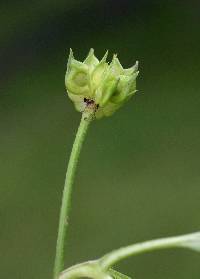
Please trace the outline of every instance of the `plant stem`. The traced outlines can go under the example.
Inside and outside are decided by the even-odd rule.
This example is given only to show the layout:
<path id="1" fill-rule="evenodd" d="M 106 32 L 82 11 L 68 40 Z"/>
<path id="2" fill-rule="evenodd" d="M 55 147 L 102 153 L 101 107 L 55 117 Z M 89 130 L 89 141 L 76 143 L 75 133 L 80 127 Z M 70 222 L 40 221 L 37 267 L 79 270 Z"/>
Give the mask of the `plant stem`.
<path id="1" fill-rule="evenodd" d="M 107 279 L 111 277 L 117 279 L 131 279 L 131 278 L 112 269 L 111 266 L 124 259 L 131 256 L 143 253 L 161 249 L 176 248 L 184 248 L 196 251 L 196 252 L 200 252 L 200 232 L 195 232 L 197 233 L 192 233 L 184 235 L 172 237 L 157 239 L 135 244 L 115 250 L 94 261 L 90 261 L 75 265 L 63 271 L 58 279 L 90 278 L 103 279 Z"/>
<path id="2" fill-rule="evenodd" d="M 135 244 L 115 250 L 105 255 L 100 259 L 99 258 L 99 263 L 103 270 L 107 270 L 112 266 L 118 262 L 122 260 L 131 256 L 156 250 L 172 248 L 181 247 L 179 248 L 184 248 L 195 249 L 192 245 L 192 241 L 197 242 L 199 241 L 199 233 L 195 233 L 191 234 L 172 237 L 157 239 L 144 242 Z"/>
<path id="3" fill-rule="evenodd" d="M 71 197 L 72 189 L 73 184 L 78 161 L 81 149 L 90 123 L 92 119 L 92 114 L 87 116 L 83 113 L 77 133 L 75 138 L 70 157 L 67 169 L 66 176 L 63 193 L 59 224 L 57 242 L 56 248 L 56 252 L 54 268 L 54 279 L 57 279 L 60 273 L 64 268 L 64 248 L 65 242 L 68 226 L 70 206 Z"/>
<path id="4" fill-rule="evenodd" d="M 61 273 L 59 279 L 66 279 L 83 278 L 88 278 L 108 279 L 107 274 L 105 273 L 100 269 L 97 261 L 90 261 L 79 264 L 78 264 L 67 269 L 62 272 Z"/>

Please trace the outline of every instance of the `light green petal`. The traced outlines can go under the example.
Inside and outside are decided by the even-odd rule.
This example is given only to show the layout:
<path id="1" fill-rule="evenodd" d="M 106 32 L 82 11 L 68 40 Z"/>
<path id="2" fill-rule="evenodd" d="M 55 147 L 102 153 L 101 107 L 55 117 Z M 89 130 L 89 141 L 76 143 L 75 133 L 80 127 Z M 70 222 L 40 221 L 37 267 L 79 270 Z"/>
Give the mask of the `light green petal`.
<path id="1" fill-rule="evenodd" d="M 71 65 L 72 58 L 74 58 L 72 49 L 70 47 L 70 53 L 68 59 L 67 66 L 67 70 L 66 75 L 69 73 Z"/>
<path id="2" fill-rule="evenodd" d="M 105 82 L 102 88 L 102 97 L 99 103 L 100 106 L 105 106 L 106 104 L 114 93 L 117 87 L 119 80 L 120 79 L 115 79 Z"/>
<path id="3" fill-rule="evenodd" d="M 90 67 L 92 67 L 92 70 L 99 62 L 99 61 L 95 55 L 94 54 L 94 49 L 91 48 L 89 52 L 87 57 L 86 58 L 83 63 L 89 66 Z"/>
<path id="4" fill-rule="evenodd" d="M 137 72 L 138 68 L 138 61 L 136 61 L 135 65 L 129 68 L 125 69 L 124 70 L 123 74 L 126 75 L 131 75 L 136 72 Z"/>
<path id="5" fill-rule="evenodd" d="M 123 74 L 123 68 L 119 61 L 116 54 L 115 56 L 114 54 L 112 61 L 110 65 L 111 67 L 111 69 L 115 75 L 119 75 Z"/>

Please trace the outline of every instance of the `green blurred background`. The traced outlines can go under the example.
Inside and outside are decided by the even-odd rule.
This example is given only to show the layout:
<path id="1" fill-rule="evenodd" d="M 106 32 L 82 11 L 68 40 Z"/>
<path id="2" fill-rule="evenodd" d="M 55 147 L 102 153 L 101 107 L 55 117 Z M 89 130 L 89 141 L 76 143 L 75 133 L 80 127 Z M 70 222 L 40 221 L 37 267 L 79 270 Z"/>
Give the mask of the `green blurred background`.
<path id="1" fill-rule="evenodd" d="M 117 247 L 148 239 L 192 232 L 200 229 L 200 175 L 199 171 L 200 159 L 200 87 L 199 83 L 200 63 L 200 1 L 145 1 L 77 0 L 59 1 L 31 0 L 29 1 L 2 1 L 0 5 L 0 65 L 0 169 L 1 173 L 0 196 L 0 278 L 31 279 L 39 279 L 52 278 L 59 211 L 67 162 L 80 117 L 67 97 L 64 86 L 64 77 L 69 50 L 72 46 L 77 59 L 83 59 L 92 46 L 97 56 L 101 57 L 107 49 L 112 53 L 117 53 L 125 68 L 134 64 L 137 58 L 140 62 L 140 76 L 138 80 L 138 94 L 112 117 L 93 122 L 83 150 L 74 187 L 69 237 L 67 247 L 66 266 L 82 261 L 96 258 Z M 117 266 L 118 270 L 139 279 L 198 279 L 200 274 L 200 256 L 190 251 L 175 250 L 157 252 L 128 259 Z"/>

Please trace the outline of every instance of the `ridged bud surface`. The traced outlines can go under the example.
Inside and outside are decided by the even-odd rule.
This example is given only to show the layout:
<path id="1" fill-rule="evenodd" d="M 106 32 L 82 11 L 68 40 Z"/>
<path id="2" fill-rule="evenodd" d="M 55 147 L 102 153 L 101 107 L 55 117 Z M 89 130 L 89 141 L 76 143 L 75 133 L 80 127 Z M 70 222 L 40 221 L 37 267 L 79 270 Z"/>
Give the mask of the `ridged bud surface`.
<path id="1" fill-rule="evenodd" d="M 70 52 L 65 79 L 65 83 L 69 98 L 73 101 L 75 107 L 79 112 L 83 112 L 86 110 L 93 110 L 96 118 L 100 118 L 104 116 L 110 116 L 132 96 L 136 93 L 136 78 L 138 74 L 138 63 L 137 61 L 133 67 L 127 69 L 123 69 L 116 55 L 114 55 L 111 63 L 106 62 L 108 51 L 100 61 L 96 57 L 92 48 L 84 61 L 80 62 L 75 59 L 71 49 Z"/>

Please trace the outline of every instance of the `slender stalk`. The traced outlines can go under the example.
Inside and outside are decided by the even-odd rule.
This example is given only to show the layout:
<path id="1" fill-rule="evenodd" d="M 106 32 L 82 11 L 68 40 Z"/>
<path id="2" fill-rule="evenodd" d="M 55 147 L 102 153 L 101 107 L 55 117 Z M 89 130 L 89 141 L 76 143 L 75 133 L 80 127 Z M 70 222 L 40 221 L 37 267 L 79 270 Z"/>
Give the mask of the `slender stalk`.
<path id="1" fill-rule="evenodd" d="M 70 206 L 71 197 L 72 189 L 73 184 L 78 161 L 81 149 L 90 123 L 92 119 L 92 115 L 88 115 L 86 116 L 83 112 L 81 120 L 75 139 L 72 149 L 67 169 L 66 176 L 63 193 L 59 224 L 57 242 L 56 248 L 56 252 L 54 268 L 54 279 L 58 278 L 59 274 L 64 268 L 64 248 L 65 242 L 68 226 Z"/>
<path id="2" fill-rule="evenodd" d="M 174 248 L 178 247 L 183 248 L 187 248 L 198 251 L 200 250 L 198 247 L 200 240 L 200 233 L 194 233 L 192 234 L 184 235 L 172 237 L 157 239 L 144 242 L 135 244 L 115 250 L 105 255 L 100 259 L 99 258 L 99 263 L 103 270 L 107 270 L 108 269 L 115 264 L 120 261 L 131 256 L 156 250 Z"/>
<path id="3" fill-rule="evenodd" d="M 131 278 L 112 269 L 111 266 L 124 259 L 131 256 L 143 253 L 161 249 L 176 248 L 184 248 L 196 251 L 196 252 L 200 252 L 200 232 L 193 233 L 179 236 L 157 239 L 148 241 L 132 245 L 115 250 L 94 261 L 90 261 L 75 265 L 63 271 L 60 275 L 59 279 L 89 278 L 102 279 L 107 279 L 111 277 L 117 279 L 131 279 Z"/>

